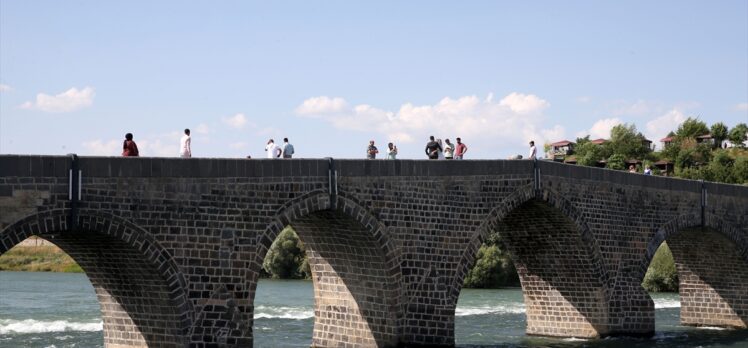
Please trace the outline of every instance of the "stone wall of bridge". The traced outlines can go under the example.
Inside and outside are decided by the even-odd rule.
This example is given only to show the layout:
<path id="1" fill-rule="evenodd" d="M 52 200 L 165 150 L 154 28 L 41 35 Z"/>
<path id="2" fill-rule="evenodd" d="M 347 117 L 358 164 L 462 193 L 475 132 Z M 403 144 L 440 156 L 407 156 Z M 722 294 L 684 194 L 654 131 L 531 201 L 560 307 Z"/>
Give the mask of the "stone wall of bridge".
<path id="1" fill-rule="evenodd" d="M 654 327 L 654 306 L 640 284 L 653 253 L 664 239 L 695 224 L 708 226 L 731 242 L 713 250 L 727 254 L 731 249 L 735 260 L 748 260 L 748 188 L 640 175 L 552 163 L 525 161 L 424 161 L 185 159 L 128 158 L 79 158 L 83 182 L 74 225 L 69 219 L 68 176 L 70 157 L 0 156 L 0 254 L 32 234 L 53 240 L 85 267 L 103 306 L 107 346 L 140 346 L 159 341 L 161 346 L 250 346 L 252 341 L 253 302 L 262 261 L 276 236 L 287 225 L 293 226 L 307 246 L 315 288 L 314 346 L 454 345 L 454 313 L 463 280 L 483 240 L 494 230 L 500 234 L 518 267 L 527 307 L 528 334 L 593 337 L 615 334 L 652 334 Z M 726 302 L 741 320 L 740 293 L 714 280 L 707 282 L 717 293 L 734 295 L 735 301 Z M 696 263 L 707 254 L 686 256 L 688 248 L 672 253 Z M 141 282 L 133 281 L 134 269 L 147 275 Z M 718 325 L 695 316 L 692 324 Z M 129 284 L 149 291 L 132 291 L 116 284 Z M 159 310 L 146 313 L 137 310 L 151 306 Z"/>

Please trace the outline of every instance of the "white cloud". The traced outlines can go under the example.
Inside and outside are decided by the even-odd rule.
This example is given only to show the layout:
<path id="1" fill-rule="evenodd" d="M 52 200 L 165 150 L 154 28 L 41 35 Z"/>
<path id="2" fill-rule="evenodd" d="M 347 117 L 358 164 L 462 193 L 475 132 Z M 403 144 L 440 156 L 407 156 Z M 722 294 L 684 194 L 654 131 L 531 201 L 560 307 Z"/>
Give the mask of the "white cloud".
<path id="1" fill-rule="evenodd" d="M 176 131 L 175 132 L 151 135 L 147 135 L 140 138 L 136 134 L 133 140 L 135 141 L 138 147 L 140 156 L 151 157 L 177 157 L 179 153 L 179 140 L 183 133 Z M 122 148 L 124 139 L 103 141 L 99 139 L 82 143 L 85 152 L 81 155 L 104 156 L 120 156 L 122 152 Z"/>
<path id="2" fill-rule="evenodd" d="M 89 141 L 82 144 L 84 151 L 81 155 L 98 156 L 119 156 L 122 152 L 123 140 L 115 140 L 103 141 L 100 139 Z"/>
<path id="3" fill-rule="evenodd" d="M 748 111 L 748 103 L 739 103 L 733 108 L 737 111 L 744 111 L 742 112 Z"/>
<path id="4" fill-rule="evenodd" d="M 237 114 L 231 117 L 227 117 L 222 119 L 224 123 L 235 129 L 240 129 L 244 127 L 247 123 L 248 122 L 246 116 L 242 113 L 237 113 Z"/>
<path id="5" fill-rule="evenodd" d="M 588 96 L 579 96 L 581 97 L 577 97 L 576 100 L 577 103 L 588 103 L 592 101 L 592 98 Z"/>
<path id="6" fill-rule="evenodd" d="M 361 104 L 342 108 L 338 105 L 349 105 L 343 98 L 316 97 L 320 100 L 338 100 L 335 107 L 327 108 L 328 112 L 315 112 L 314 117 L 324 120 L 338 129 L 382 134 L 389 141 L 400 143 L 420 142 L 430 135 L 440 138 L 449 138 L 462 137 L 464 141 L 472 144 L 473 154 L 483 151 L 485 157 L 503 158 L 502 151 L 515 151 L 514 148 L 524 148 L 529 140 L 534 140 L 541 144 L 548 141 L 556 141 L 563 137 L 565 132 L 563 127 L 549 125 L 549 130 L 545 125 L 546 121 L 543 112 L 551 104 L 537 96 L 530 94 L 511 93 L 495 103 L 491 94 L 482 99 L 475 96 L 465 96 L 457 98 L 446 97 L 432 105 L 415 105 L 411 103 L 405 103 L 396 111 L 384 110 L 368 104 Z M 307 115 L 298 112 L 310 104 L 308 99 L 295 110 L 301 115 Z"/>
<path id="7" fill-rule="evenodd" d="M 658 110 L 661 110 L 661 106 L 657 103 L 655 103 L 643 100 L 639 100 L 633 103 L 622 101 L 617 102 L 618 105 L 614 106 L 611 114 L 615 116 L 641 116 L 650 114 Z"/>
<path id="8" fill-rule="evenodd" d="M 46 112 L 60 113 L 73 111 L 90 106 L 92 105 L 95 94 L 94 88 L 86 87 L 80 90 L 76 88 L 72 88 L 62 93 L 53 96 L 42 93 L 37 94 L 35 102 L 28 101 L 22 104 L 20 107 L 26 109 L 34 109 Z"/>
<path id="9" fill-rule="evenodd" d="M 229 144 L 229 147 L 232 149 L 241 150 L 247 148 L 247 143 L 245 142 L 237 142 Z"/>
<path id="10" fill-rule="evenodd" d="M 500 105 L 508 107 L 513 111 L 520 114 L 536 113 L 541 111 L 549 106 L 549 103 L 542 99 L 541 99 L 534 95 L 527 95 L 514 92 L 506 96 L 500 101 Z"/>
<path id="11" fill-rule="evenodd" d="M 343 111 L 347 106 L 347 104 L 343 98 L 337 97 L 332 98 L 325 96 L 321 96 L 317 97 L 313 97 L 305 100 L 300 106 L 296 108 L 296 113 L 300 115 L 313 115 L 339 112 Z"/>
<path id="12" fill-rule="evenodd" d="M 198 134 L 206 134 L 210 133 L 210 129 L 208 125 L 204 123 L 202 123 L 195 127 L 194 132 Z"/>
<path id="13" fill-rule="evenodd" d="M 616 118 L 609 118 L 605 119 L 601 119 L 594 123 L 592 127 L 588 130 L 577 133 L 577 137 L 582 137 L 588 135 L 590 136 L 590 139 L 595 139 L 602 138 L 606 139 L 610 138 L 610 130 L 615 126 L 623 123 L 620 119 Z"/>
<path id="14" fill-rule="evenodd" d="M 8 92 L 12 90 L 12 88 L 8 85 L 4 84 L 0 84 L 0 92 Z"/>
<path id="15" fill-rule="evenodd" d="M 648 139 L 658 140 L 666 136 L 671 131 L 675 131 L 681 123 L 685 121 L 687 117 L 679 110 L 674 108 L 666 113 L 652 120 L 647 123 L 645 132 Z"/>

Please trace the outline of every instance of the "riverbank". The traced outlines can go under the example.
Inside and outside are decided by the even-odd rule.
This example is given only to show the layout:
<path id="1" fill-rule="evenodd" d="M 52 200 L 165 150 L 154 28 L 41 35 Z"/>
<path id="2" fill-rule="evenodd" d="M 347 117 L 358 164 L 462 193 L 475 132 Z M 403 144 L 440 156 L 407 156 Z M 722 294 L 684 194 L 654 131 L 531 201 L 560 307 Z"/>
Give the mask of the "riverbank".
<path id="1" fill-rule="evenodd" d="M 83 273 L 82 269 L 74 260 L 58 247 L 50 244 L 43 245 L 19 245 L 0 256 L 0 271 L 50 272 Z"/>

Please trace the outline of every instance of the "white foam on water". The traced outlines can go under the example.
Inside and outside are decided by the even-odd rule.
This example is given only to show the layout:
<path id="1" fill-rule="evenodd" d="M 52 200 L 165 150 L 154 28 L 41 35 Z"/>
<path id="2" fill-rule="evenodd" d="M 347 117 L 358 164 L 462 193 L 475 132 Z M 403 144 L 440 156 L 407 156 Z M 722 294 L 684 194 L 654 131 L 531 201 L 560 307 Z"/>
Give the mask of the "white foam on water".
<path id="1" fill-rule="evenodd" d="M 696 329 L 711 330 L 720 331 L 727 330 L 727 328 L 720 327 L 706 326 L 700 326 L 695 328 L 698 328 Z"/>
<path id="2" fill-rule="evenodd" d="M 680 300 L 678 299 L 654 299 L 654 304 L 656 309 L 671 308 L 679 308 L 681 307 Z"/>
<path id="3" fill-rule="evenodd" d="M 588 339 L 578 338 L 574 337 L 570 337 L 568 338 L 564 338 L 563 341 L 572 342 L 579 342 L 588 341 Z"/>
<path id="4" fill-rule="evenodd" d="M 278 319 L 293 319 L 298 320 L 312 318 L 314 317 L 314 310 L 304 307 L 269 307 L 260 305 L 255 308 L 255 313 L 254 318 L 257 319 L 265 318 Z"/>
<path id="5" fill-rule="evenodd" d="M 0 334 L 36 333 L 60 332 L 73 331 L 103 331 L 103 322 L 86 323 L 80 322 L 71 322 L 62 320 L 50 321 L 42 321 L 30 319 L 24 320 L 0 319 Z"/>
<path id="6" fill-rule="evenodd" d="M 494 306 L 472 307 L 463 307 L 457 306 L 455 314 L 457 316 L 470 316 L 474 315 L 495 314 L 502 314 L 506 313 L 511 314 L 520 314 L 525 313 L 525 308 L 524 304 L 518 304 L 514 304 L 505 306 Z"/>

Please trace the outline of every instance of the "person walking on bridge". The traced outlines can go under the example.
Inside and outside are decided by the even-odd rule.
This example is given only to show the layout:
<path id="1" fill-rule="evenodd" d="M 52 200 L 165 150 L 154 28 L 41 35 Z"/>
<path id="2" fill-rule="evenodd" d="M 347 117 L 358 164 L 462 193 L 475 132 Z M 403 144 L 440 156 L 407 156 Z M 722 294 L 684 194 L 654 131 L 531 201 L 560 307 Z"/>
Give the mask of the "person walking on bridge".
<path id="1" fill-rule="evenodd" d="M 537 153 L 537 149 L 536 149 L 534 141 L 530 141 L 529 143 L 530 147 L 530 152 L 528 158 L 528 159 L 532 160 L 536 159 Z"/>
<path id="2" fill-rule="evenodd" d="M 181 138 L 180 143 L 180 157 L 185 158 L 191 158 L 191 141 L 190 130 L 185 128 L 184 133 L 185 135 Z"/>

